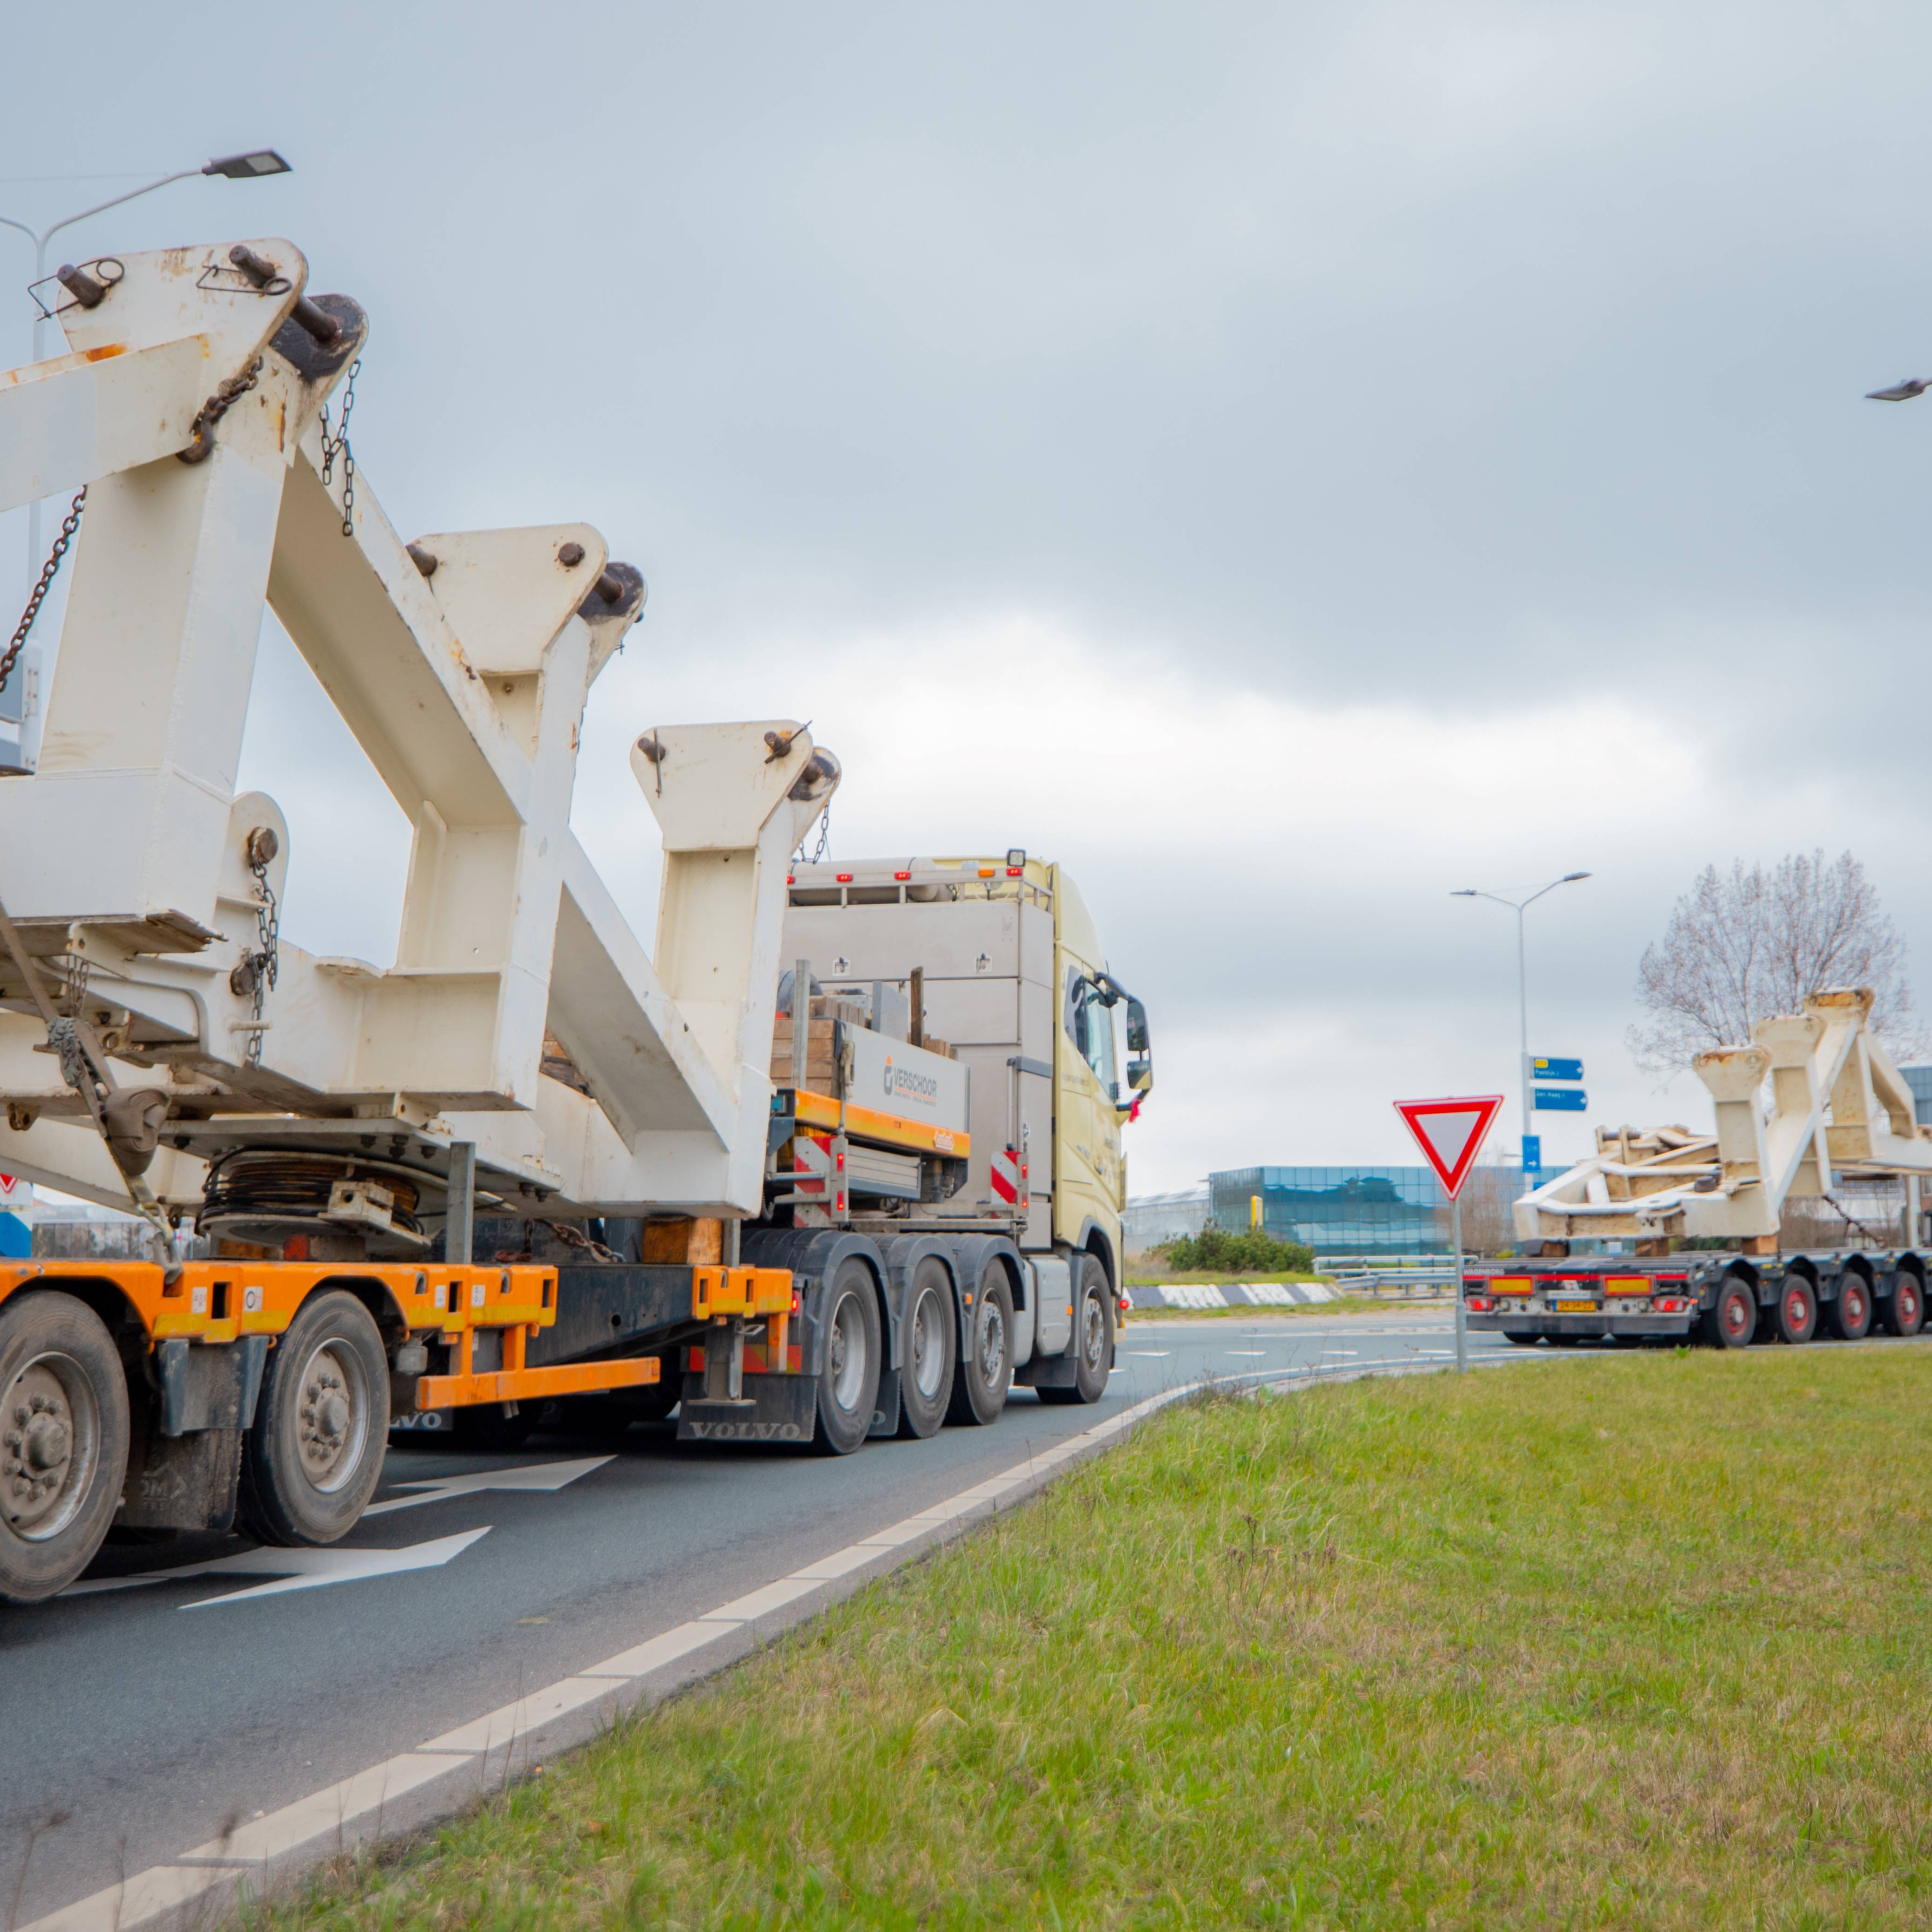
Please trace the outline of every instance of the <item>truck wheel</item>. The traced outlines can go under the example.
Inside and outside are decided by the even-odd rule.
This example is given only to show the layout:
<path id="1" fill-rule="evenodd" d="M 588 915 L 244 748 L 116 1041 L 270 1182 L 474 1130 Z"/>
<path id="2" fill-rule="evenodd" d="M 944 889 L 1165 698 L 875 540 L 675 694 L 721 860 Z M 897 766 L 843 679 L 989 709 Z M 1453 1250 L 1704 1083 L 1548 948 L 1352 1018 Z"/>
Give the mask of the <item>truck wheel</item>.
<path id="1" fill-rule="evenodd" d="M 1516 1330 L 1503 1330 L 1505 1342 L 1517 1346 L 1532 1346 L 1536 1345 L 1540 1339 L 1539 1333 L 1534 1331 Z"/>
<path id="2" fill-rule="evenodd" d="M 1776 1319 L 1778 1338 L 1792 1345 L 1807 1343 L 1814 1338 L 1817 1322 L 1819 1305 L 1814 1287 L 1802 1276 L 1787 1276 L 1780 1288 Z"/>
<path id="3" fill-rule="evenodd" d="M 1902 1270 L 1895 1275 L 1893 1294 L 1879 1304 L 1880 1318 L 1886 1331 L 1894 1336 L 1906 1339 L 1918 1334 L 1924 1324 L 1925 1312 L 1923 1289 L 1916 1276 Z"/>
<path id="4" fill-rule="evenodd" d="M 876 1405 L 882 1355 L 880 1310 L 871 1272 L 856 1256 L 842 1264 L 826 1298 L 824 1364 L 818 1382 L 817 1444 L 824 1453 L 844 1455 L 856 1450 L 867 1437 Z"/>
<path id="5" fill-rule="evenodd" d="M 1757 1330 L 1759 1312 L 1756 1295 L 1749 1282 L 1732 1276 L 1720 1284 L 1714 1306 L 1702 1316 L 1706 1338 L 1714 1345 L 1727 1348 L 1741 1348 L 1750 1345 Z"/>
<path id="6" fill-rule="evenodd" d="M 1013 1346 L 1011 1293 L 1004 1269 L 995 1261 L 986 1268 L 967 1313 L 967 1345 L 957 1365 L 948 1406 L 947 1420 L 956 1424 L 988 1424 L 997 1420 L 1004 1407 L 1012 1379 Z"/>
<path id="7" fill-rule="evenodd" d="M 1083 1256 L 1078 1279 L 1078 1295 L 1075 1310 L 1076 1383 L 1071 1388 L 1040 1388 L 1036 1393 L 1047 1403 L 1093 1403 L 1104 1394 L 1112 1364 L 1114 1348 L 1113 1299 L 1102 1264 L 1092 1255 Z"/>
<path id="8" fill-rule="evenodd" d="M 282 1546 L 323 1545 L 337 1541 L 354 1526 L 376 1486 L 381 1469 L 388 1420 L 388 1373 L 384 1346 L 374 1321 L 362 1303 L 346 1291 L 332 1291 L 314 1296 L 304 1304 L 270 1355 L 242 1459 L 241 1514 L 252 1533 L 265 1543 Z"/>
<path id="9" fill-rule="evenodd" d="M 934 1435 L 944 1422 L 954 1378 L 957 1352 L 958 1316 L 952 1280 L 944 1263 L 930 1255 L 916 1264 L 910 1285 L 902 1328 L 904 1359 L 901 1374 L 902 1408 L 898 1433 L 905 1439 L 923 1439 Z"/>
<path id="10" fill-rule="evenodd" d="M 0 1600 L 18 1604 L 42 1601 L 72 1583 L 92 1558 L 112 1526 L 125 1478 L 130 1433 L 128 1400 L 122 1365 L 108 1330 L 92 1310 L 70 1295 L 37 1292 L 16 1296 L 0 1309 Z"/>
<path id="11" fill-rule="evenodd" d="M 1848 1270 L 1841 1276 L 1837 1298 L 1828 1305 L 1828 1328 L 1840 1340 L 1853 1342 L 1864 1339 L 1870 1330 L 1875 1306 L 1869 1284 L 1857 1273 Z"/>

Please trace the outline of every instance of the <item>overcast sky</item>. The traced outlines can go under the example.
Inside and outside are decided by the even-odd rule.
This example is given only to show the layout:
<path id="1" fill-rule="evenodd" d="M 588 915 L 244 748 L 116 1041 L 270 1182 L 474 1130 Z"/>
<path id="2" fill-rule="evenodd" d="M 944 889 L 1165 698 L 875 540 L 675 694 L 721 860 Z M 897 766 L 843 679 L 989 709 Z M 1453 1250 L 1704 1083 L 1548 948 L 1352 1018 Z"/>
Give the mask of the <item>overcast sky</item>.
<path id="1" fill-rule="evenodd" d="M 0 142 L 0 211 L 38 225 L 155 172 L 272 142 L 296 170 L 273 182 L 191 180 L 72 232 L 55 256 L 280 233 L 373 317 L 352 428 L 364 478 L 404 533 L 585 518 L 650 581 L 648 615 L 594 691 L 578 786 L 579 828 L 648 940 L 656 836 L 622 755 L 645 724 L 736 716 L 804 716 L 845 760 L 832 854 L 1026 847 L 1070 865 L 1154 1024 L 1158 1091 L 1128 1138 L 1134 1191 L 1185 1186 L 1216 1166 L 1410 1160 L 1393 1098 L 1515 1087 L 1514 919 L 1451 888 L 1522 889 L 1588 868 L 1529 916 L 1532 1048 L 1588 1061 L 1592 1120 L 1708 1120 L 1694 1082 L 1659 1094 L 1624 1050 L 1637 957 L 1702 865 L 1848 846 L 1865 860 L 1922 964 L 1932 959 L 1931 819 L 1922 775 L 1932 406 L 1867 404 L 1861 392 L 1932 367 L 1928 316 L 1932 14 L 1906 5 L 1537 4 L 790 6 L 135 6 L 104 0 L 80 31 L 46 11 L 8 29 L 15 75 Z M 272 622 L 256 675 L 244 779 L 275 793 L 292 820 L 289 935 L 316 950 L 392 959 L 407 830 Z M 1 362 L 26 359 L 26 247 L 0 230 Z M 0 519 L 0 587 L 25 596 L 24 530 Z M 1581 1152 L 1582 1123 L 1546 1118 L 1549 1150 Z"/>

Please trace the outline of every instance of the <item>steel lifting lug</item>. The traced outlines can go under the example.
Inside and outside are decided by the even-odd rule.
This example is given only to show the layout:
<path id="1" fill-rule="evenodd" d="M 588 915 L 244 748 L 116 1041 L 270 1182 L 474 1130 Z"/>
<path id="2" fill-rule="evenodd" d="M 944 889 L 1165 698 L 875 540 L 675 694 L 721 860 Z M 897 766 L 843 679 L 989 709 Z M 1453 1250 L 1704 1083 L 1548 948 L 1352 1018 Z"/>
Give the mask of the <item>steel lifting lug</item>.
<path id="1" fill-rule="evenodd" d="M 300 327 L 320 345 L 334 343 L 342 334 L 342 323 L 336 318 L 328 314 L 304 296 L 300 296 L 295 303 L 291 316 Z M 229 260 L 259 290 L 266 290 L 280 277 L 278 268 L 243 244 L 236 244 L 230 249 Z"/>
<path id="2" fill-rule="evenodd" d="M 70 264 L 63 266 L 57 271 L 56 279 L 70 292 L 82 308 L 91 310 L 100 305 L 108 295 L 111 284 L 99 280 L 81 268 Z"/>

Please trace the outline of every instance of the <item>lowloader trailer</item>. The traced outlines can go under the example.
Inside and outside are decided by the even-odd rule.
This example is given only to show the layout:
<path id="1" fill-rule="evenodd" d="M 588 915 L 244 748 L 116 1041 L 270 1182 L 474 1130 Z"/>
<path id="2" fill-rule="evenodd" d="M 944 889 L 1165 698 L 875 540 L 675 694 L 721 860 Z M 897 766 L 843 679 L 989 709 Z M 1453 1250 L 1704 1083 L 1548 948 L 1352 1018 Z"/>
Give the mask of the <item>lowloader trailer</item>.
<path id="1" fill-rule="evenodd" d="M 106 1538 L 232 1528 L 287 1546 L 338 1540 L 374 1493 L 392 1425 L 503 1443 L 551 1414 L 567 1427 L 613 1428 L 677 1407 L 684 1435 L 808 1442 L 832 1450 L 997 1414 L 1014 1375 L 1064 1400 L 1093 1400 L 1110 1365 L 1124 1177 L 1118 1130 L 1152 1082 L 1144 1016 L 1111 980 L 1077 894 L 1055 867 L 991 868 L 944 860 L 892 867 L 906 904 L 957 906 L 1030 936 L 1010 961 L 984 937 L 961 975 L 957 945 L 908 928 L 850 986 L 842 935 L 791 933 L 800 842 L 840 782 L 838 761 L 790 719 L 656 728 L 636 739 L 630 761 L 664 846 L 656 943 L 646 953 L 570 830 L 570 805 L 587 691 L 642 614 L 646 586 L 587 524 L 401 537 L 347 455 L 348 393 L 369 323 L 351 298 L 309 293 L 302 251 L 273 236 L 73 263 L 36 290 L 68 352 L 0 376 L 0 508 L 72 491 L 73 574 L 36 770 L 0 777 L 0 1168 L 148 1220 L 154 1259 L 0 1263 L 0 1601 L 38 1601 L 72 1582 Z M 281 937 L 290 838 L 273 799 L 233 786 L 263 604 L 273 609 L 414 828 L 394 965 L 308 952 Z M 1006 1030 L 966 1014 L 956 1048 L 924 1036 L 959 976 L 1014 991 Z M 974 1074 L 1006 1047 L 1016 1112 Z M 1114 1053 L 1120 1021 L 1137 1060 L 1123 1094 Z M 190 1222 L 213 1254 L 184 1261 L 177 1237 Z"/>
<path id="2" fill-rule="evenodd" d="M 1684 1128 L 1598 1130 L 1597 1154 L 1523 1195 L 1514 1209 L 1519 1253 L 1484 1267 L 1465 1264 L 1461 1292 L 1466 1324 L 1521 1344 L 1694 1339 L 1730 1348 L 1773 1339 L 1801 1345 L 1822 1334 L 1855 1342 L 1875 1333 L 1909 1338 L 1924 1324 L 1929 1258 L 1919 1246 L 1921 1182 L 1932 1167 L 1932 1131 L 1916 1125 L 1912 1092 L 1868 1028 L 1870 990 L 1841 988 L 1808 998 L 1801 1012 L 1760 1022 L 1750 1046 L 1713 1049 L 1693 1063 L 1713 1096 L 1717 1128 L 1707 1136 Z M 1822 1198 L 1867 1238 L 1868 1248 L 1781 1252 L 1778 1229 L 1785 1202 Z M 1837 1176 L 1900 1179 L 1905 1198 L 1899 1226 L 1859 1227 L 1834 1199 Z M 1575 1245 L 1609 1237 L 1629 1246 L 1629 1253 L 1579 1255 Z"/>

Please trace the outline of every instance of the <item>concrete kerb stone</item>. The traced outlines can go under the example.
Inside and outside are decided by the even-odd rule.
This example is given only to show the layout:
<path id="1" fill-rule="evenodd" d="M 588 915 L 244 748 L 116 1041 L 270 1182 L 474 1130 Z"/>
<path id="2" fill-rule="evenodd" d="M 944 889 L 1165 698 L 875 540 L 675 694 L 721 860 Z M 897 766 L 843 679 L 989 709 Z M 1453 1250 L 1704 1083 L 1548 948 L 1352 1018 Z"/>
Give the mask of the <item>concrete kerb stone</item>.
<path id="1" fill-rule="evenodd" d="M 558 1754 L 593 1742 L 631 1712 L 651 1708 L 723 1672 L 874 1581 L 949 1542 L 1012 1504 L 1030 1499 L 1061 1474 L 1112 1448 L 1161 1410 L 1210 1390 L 1255 1395 L 1376 1376 L 1442 1372 L 1446 1364 L 1432 1362 L 1268 1372 L 1185 1384 L 1143 1400 L 967 1491 L 710 1613 L 579 1671 L 272 1814 L 19 1928 L 22 1932 L 212 1932 L 250 1902 L 260 1902 L 332 1859 L 384 1840 L 398 1848 L 531 1774 Z M 1483 1364 L 1546 1358 L 1525 1351 Z"/>

